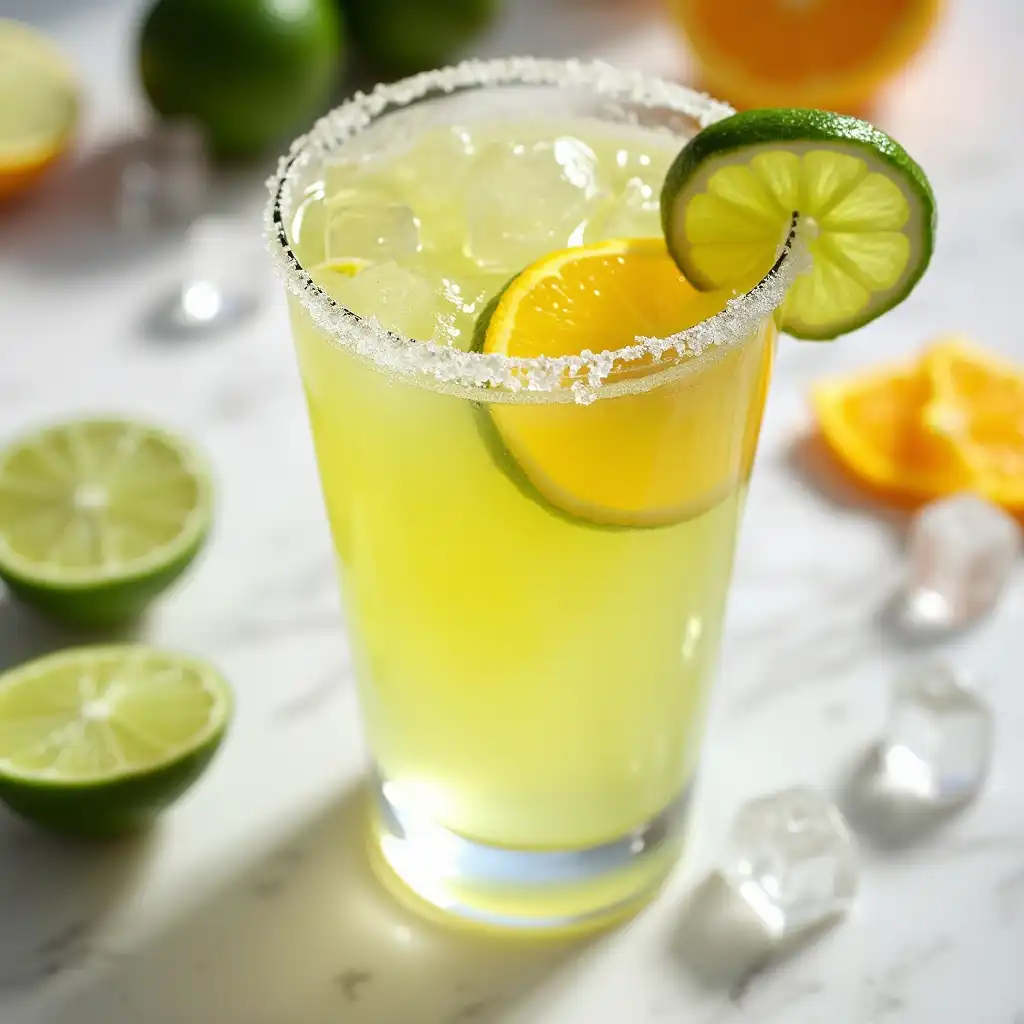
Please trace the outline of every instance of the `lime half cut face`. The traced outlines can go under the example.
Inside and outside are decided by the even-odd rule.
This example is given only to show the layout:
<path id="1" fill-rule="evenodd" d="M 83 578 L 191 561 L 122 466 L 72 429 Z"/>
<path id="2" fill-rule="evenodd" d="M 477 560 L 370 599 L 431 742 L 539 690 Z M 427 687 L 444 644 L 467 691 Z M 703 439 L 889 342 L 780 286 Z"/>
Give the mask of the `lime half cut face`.
<path id="1" fill-rule="evenodd" d="M 154 427 L 121 420 L 86 420 L 62 424 L 28 436 L 0 452 L 0 576 L 16 596 L 61 620 L 90 625 L 114 625 L 134 617 L 188 566 L 207 534 L 211 516 L 211 489 L 208 473 L 200 457 L 186 442 Z"/>
<path id="2" fill-rule="evenodd" d="M 219 746 L 231 717 L 233 702 L 230 689 L 216 670 L 201 660 L 140 645 L 82 647 L 41 658 L 0 675 L 0 796 L 16 813 L 53 831 L 84 836 L 116 836 L 145 826 L 196 780 Z"/>
<path id="3" fill-rule="evenodd" d="M 814 110 L 755 110 L 738 114 L 707 127 L 686 145 L 669 170 L 662 193 L 662 220 L 669 248 L 686 277 L 700 290 L 747 289 L 772 266 L 795 214 L 813 265 L 794 282 L 780 315 L 781 329 L 801 339 L 830 339 L 868 323 L 903 300 L 921 277 L 931 257 L 936 216 L 934 198 L 925 174 L 900 145 L 870 124 L 855 118 Z"/>

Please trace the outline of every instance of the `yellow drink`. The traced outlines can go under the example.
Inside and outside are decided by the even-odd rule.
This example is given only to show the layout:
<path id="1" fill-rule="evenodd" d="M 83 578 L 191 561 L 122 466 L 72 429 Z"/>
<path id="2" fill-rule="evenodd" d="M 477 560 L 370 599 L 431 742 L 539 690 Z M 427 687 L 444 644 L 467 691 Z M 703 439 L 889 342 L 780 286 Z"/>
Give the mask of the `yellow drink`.
<path id="1" fill-rule="evenodd" d="M 390 382 L 375 370 L 326 345 L 298 323 L 296 331 L 327 507 L 340 559 L 345 606 L 357 659 L 368 740 L 379 768 L 405 801 L 459 834 L 497 845 L 572 849 L 610 841 L 653 817 L 682 792 L 695 766 L 706 686 L 713 666 L 743 491 L 742 477 L 683 522 L 655 529 L 609 529 L 570 520 L 523 494 L 498 463 L 480 425 L 481 411 L 464 400 Z M 758 416 L 756 361 L 765 349 L 754 342 L 734 378 L 715 380 L 716 401 Z M 644 395 L 608 401 L 643 402 Z M 583 420 L 590 410 L 568 407 Z"/>
<path id="2" fill-rule="evenodd" d="M 493 922 L 536 925 L 599 919 L 651 892 L 667 871 L 681 838 L 681 814 L 697 763 L 704 710 L 717 651 L 735 541 L 767 385 L 774 337 L 770 316 L 750 318 L 741 336 L 653 373 L 649 361 L 613 369 L 580 404 L 563 386 L 533 391 L 383 369 L 372 354 L 331 338 L 300 295 L 291 295 L 292 321 L 341 580 L 368 741 L 379 777 L 382 854 L 404 881 L 436 906 Z M 486 304 L 524 264 L 549 251 L 610 237 L 659 236 L 659 185 L 680 141 L 679 136 L 583 118 L 543 121 L 512 118 L 497 124 L 455 121 L 310 172 L 288 224 L 291 249 L 321 287 L 346 307 L 400 334 L 464 351 L 481 345 L 475 324 Z M 496 208 L 472 194 L 484 174 L 493 186 Z M 680 328 L 702 317 L 679 309 Z M 494 854 L 521 859 L 495 868 Z"/>

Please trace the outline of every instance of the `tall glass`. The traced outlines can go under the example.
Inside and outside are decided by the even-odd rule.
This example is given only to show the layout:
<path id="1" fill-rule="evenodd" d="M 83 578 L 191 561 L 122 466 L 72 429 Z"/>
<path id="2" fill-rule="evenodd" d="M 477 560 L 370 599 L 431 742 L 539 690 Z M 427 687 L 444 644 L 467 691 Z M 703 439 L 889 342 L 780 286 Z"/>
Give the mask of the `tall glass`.
<path id="1" fill-rule="evenodd" d="M 339 571 L 366 732 L 373 763 L 372 855 L 386 884 L 423 906 L 491 924 L 538 929 L 602 923 L 639 906 L 664 880 L 680 849 L 737 536 L 776 339 L 772 314 L 788 283 L 786 254 L 759 285 L 724 311 L 669 340 L 627 340 L 613 353 L 544 360 L 467 353 L 391 334 L 334 303 L 307 275 L 299 212 L 333 158 L 399 146 L 426 126 L 546 114 L 654 128 L 681 143 L 700 126 L 729 110 L 682 88 L 593 65 L 522 60 L 462 65 L 380 88 L 332 112 L 282 160 L 267 213 L 268 237 L 287 282 L 293 329 Z M 543 478 L 508 438 L 541 437 L 560 457 L 559 479 Z M 615 509 L 605 482 L 624 480 L 634 504 Z M 561 488 L 573 494 L 573 504 L 551 498 Z"/>

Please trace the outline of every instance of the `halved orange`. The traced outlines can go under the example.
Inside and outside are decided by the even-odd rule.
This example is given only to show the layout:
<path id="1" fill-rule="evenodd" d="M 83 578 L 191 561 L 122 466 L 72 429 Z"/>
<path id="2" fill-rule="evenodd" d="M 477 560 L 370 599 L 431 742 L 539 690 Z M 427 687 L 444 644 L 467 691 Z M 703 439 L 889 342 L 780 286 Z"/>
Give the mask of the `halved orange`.
<path id="1" fill-rule="evenodd" d="M 919 501 L 963 491 L 973 491 L 1009 508 L 1024 509 L 1024 376 L 1019 369 L 955 340 L 932 345 L 917 364 L 882 369 L 860 376 L 821 383 L 812 391 L 812 401 L 824 439 L 840 460 L 858 477 L 872 485 Z"/>
<path id="2" fill-rule="evenodd" d="M 1024 509 L 1024 368 L 996 357 L 962 338 L 951 337 L 931 346 L 924 356 L 923 365 L 931 380 L 932 396 L 924 411 L 924 421 L 928 429 L 947 438 L 961 453 L 973 473 L 975 489 L 996 502 L 1015 509 Z"/>
<path id="3" fill-rule="evenodd" d="M 578 519 L 616 526 L 659 526 L 684 520 L 712 506 L 747 477 L 754 452 L 773 348 L 774 322 L 767 316 L 757 337 L 706 355 L 654 387 L 648 377 L 668 366 L 647 361 L 612 373 L 622 393 L 584 405 L 571 402 L 493 403 L 487 411 L 509 458 L 504 459 L 546 503 Z M 506 288 L 487 326 L 483 351 L 525 357 L 566 355 L 619 349 L 640 336 L 666 337 L 721 311 L 732 292 L 696 292 L 673 262 L 662 239 L 613 240 L 554 253 L 529 266 Z"/>
<path id="4" fill-rule="evenodd" d="M 0 19 L 0 200 L 28 188 L 55 162 L 68 146 L 78 118 L 78 87 L 69 64 L 55 46 L 39 32 L 15 21 Z"/>
<path id="5" fill-rule="evenodd" d="M 888 77 L 900 70 L 924 44 L 938 18 L 943 0 L 669 0 L 700 63 L 708 90 L 741 107 L 813 107 L 857 113 Z"/>

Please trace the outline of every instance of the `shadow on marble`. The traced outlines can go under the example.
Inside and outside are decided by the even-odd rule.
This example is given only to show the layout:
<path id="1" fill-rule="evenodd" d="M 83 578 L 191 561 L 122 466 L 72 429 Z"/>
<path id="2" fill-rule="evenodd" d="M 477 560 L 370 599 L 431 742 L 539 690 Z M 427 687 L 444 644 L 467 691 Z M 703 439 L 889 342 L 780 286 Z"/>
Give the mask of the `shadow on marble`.
<path id="1" fill-rule="evenodd" d="M 27 990 L 87 963 L 116 958 L 117 954 L 103 945 L 103 923 L 123 905 L 142 881 L 143 870 L 153 847 L 153 836 L 145 836 L 108 843 L 94 843 L 55 838 L 33 828 L 0 809 L 0 992 Z"/>
<path id="2" fill-rule="evenodd" d="M 706 988 L 731 992 L 737 989 L 771 957 L 774 947 L 771 936 L 746 902 L 733 891 L 719 873 L 711 873 L 693 889 L 680 911 L 678 928 L 673 939 L 673 951 L 697 983 Z"/>
<path id="3" fill-rule="evenodd" d="M 935 649 L 938 645 L 955 640 L 974 631 L 986 620 L 986 616 L 970 619 L 958 625 L 952 626 L 943 625 L 932 627 L 924 626 L 910 615 L 902 586 L 897 589 L 879 609 L 876 616 L 876 622 L 884 638 L 896 647 L 908 650 L 920 650 Z"/>
<path id="4" fill-rule="evenodd" d="M 121 171 L 140 144 L 140 137 L 132 135 L 120 138 L 91 152 L 79 161 L 62 163 L 17 210 L 8 225 L 19 261 L 27 265 L 35 276 L 58 283 L 119 272 L 170 248 L 180 241 L 180 233 L 162 232 L 129 233 L 118 229 L 115 212 L 116 194 Z"/>
<path id="5" fill-rule="evenodd" d="M 884 786 L 880 748 L 872 747 L 856 760 L 842 784 L 839 793 L 839 805 L 858 838 L 878 850 L 891 852 L 911 847 L 927 841 L 941 828 L 964 809 L 966 802 L 934 805 L 911 796 L 892 792 Z"/>
<path id="6" fill-rule="evenodd" d="M 672 942 L 672 954 L 697 985 L 709 990 L 725 993 L 732 1004 L 740 1004 L 757 980 L 813 945 L 831 930 L 832 921 L 784 939 L 775 938 L 743 898 L 731 888 L 720 874 L 712 872 L 692 891 L 681 909 L 678 926 Z"/>
<path id="7" fill-rule="evenodd" d="M 139 331 L 148 340 L 159 343 L 208 341 L 234 329 L 255 315 L 259 306 L 255 295 L 247 296 L 231 310 L 231 314 L 220 318 L 215 323 L 185 322 L 180 313 L 181 285 L 176 285 L 158 297 L 140 320 Z"/>
<path id="8" fill-rule="evenodd" d="M 361 788 L 348 791 L 319 810 L 267 855 L 183 915 L 141 948 L 125 951 L 50 1017 L 46 1024 L 281 1024 L 483 1024 L 498 1021 L 518 1000 L 585 946 L 582 941 L 503 938 L 476 931 L 445 928 L 408 911 L 385 892 L 371 872 L 365 852 L 366 795 Z"/>
<path id="9" fill-rule="evenodd" d="M 144 131 L 120 136 L 90 151 L 80 159 L 59 164 L 44 182 L 15 209 L 4 225 L 6 242 L 33 274 L 56 283 L 126 272 L 138 264 L 173 254 L 180 249 L 188 226 L 187 218 L 180 223 L 157 223 L 130 228 L 119 223 L 118 207 L 122 173 L 128 165 L 145 154 L 147 143 Z M 266 193 L 263 184 L 276 162 L 269 154 L 254 161 L 211 168 L 209 186 L 195 212 L 244 217 L 251 224 L 254 244 L 260 241 L 262 229 L 259 213 Z"/>
<path id="10" fill-rule="evenodd" d="M 861 484 L 845 470 L 828 448 L 820 433 L 813 431 L 799 436 L 790 443 L 786 455 L 786 461 L 800 483 L 817 494 L 834 507 L 867 512 L 888 525 L 900 541 L 904 539 L 913 511 L 913 505 L 901 504 L 893 497 L 879 495 Z"/>
<path id="11" fill-rule="evenodd" d="M 138 638 L 140 628 L 138 624 L 113 629 L 89 630 L 66 627 L 45 618 L 5 594 L 0 593 L 0 672 L 40 656 L 80 644 L 128 642 Z"/>

